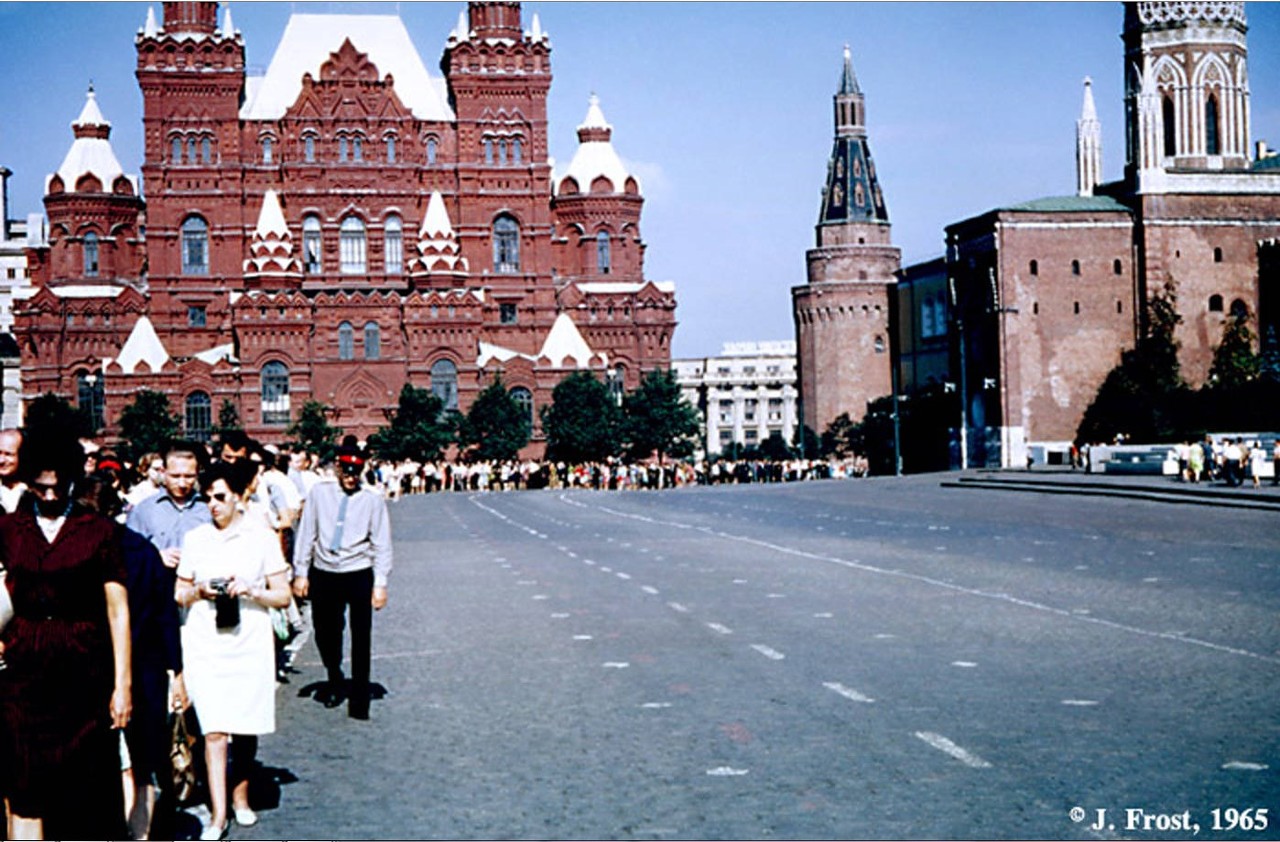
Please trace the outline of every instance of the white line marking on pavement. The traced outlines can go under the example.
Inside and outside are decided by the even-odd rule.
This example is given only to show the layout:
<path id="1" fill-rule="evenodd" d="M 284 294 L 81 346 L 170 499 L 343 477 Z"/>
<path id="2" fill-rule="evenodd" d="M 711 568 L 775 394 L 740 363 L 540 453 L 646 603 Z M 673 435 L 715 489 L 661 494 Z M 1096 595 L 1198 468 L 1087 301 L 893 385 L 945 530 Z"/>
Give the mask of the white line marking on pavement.
<path id="1" fill-rule="evenodd" d="M 679 603 L 675 602 L 669 602 L 668 604 L 672 609 L 682 613 L 688 613 L 689 609 L 685 606 Z"/>
<path id="2" fill-rule="evenodd" d="M 1243 771 L 1264 771 L 1270 768 L 1268 765 L 1254 762 L 1230 761 L 1222 766 L 1222 770 Z"/>
<path id="3" fill-rule="evenodd" d="M 706 774 L 709 776 L 724 777 L 743 776 L 748 774 L 750 770 L 744 769 L 737 769 L 725 766 L 707 770 Z"/>
<path id="4" fill-rule="evenodd" d="M 785 658 L 784 654 L 764 644 L 754 644 L 750 647 L 771 660 L 781 660 Z"/>
<path id="5" fill-rule="evenodd" d="M 659 590 L 651 586 L 641 586 L 642 590 L 651 595 L 657 595 L 660 593 Z"/>
<path id="6" fill-rule="evenodd" d="M 1096 700 L 1076 699 L 1064 699 L 1061 703 L 1066 706 L 1087 707 L 1096 706 L 1100 703 Z"/>
<path id="7" fill-rule="evenodd" d="M 718 531 L 709 527 L 701 527 L 634 514 L 595 504 L 596 509 L 619 517 L 631 519 L 671 528 L 695 530 L 727 540 L 749 544 L 786 554 L 834 564 L 874 574 L 913 581 L 979 598 L 993 600 L 1028 609 L 1138 635 L 1197 646 L 1219 652 L 1256 659 L 1274 664 L 1280 664 L 1280 657 L 1260 653 L 1185 636 L 1175 636 L 1096 617 L 1076 614 L 1072 611 L 1017 597 L 1011 594 L 971 588 L 923 575 L 878 567 L 858 561 L 828 556 L 753 538 Z M 894 525 L 884 520 L 877 525 Z M 994 540 L 1001 540 L 1002 536 L 993 536 Z M 586 504 L 574 503 L 588 509 Z"/>
<path id="8" fill-rule="evenodd" d="M 723 635 L 728 635 L 733 633 L 731 629 L 719 623 L 711 622 L 706 623 L 708 628 Z"/>
<path id="9" fill-rule="evenodd" d="M 823 686 L 854 702 L 865 703 L 873 703 L 875 700 L 838 682 L 826 682 Z"/>
<path id="10" fill-rule="evenodd" d="M 570 617 L 570 614 L 565 612 L 559 612 L 549 615 L 554 619 L 565 619 Z"/>
<path id="11" fill-rule="evenodd" d="M 619 572 L 615 574 L 619 579 L 626 580 L 630 580 L 632 577 L 628 574 L 623 572 Z"/>
<path id="12" fill-rule="evenodd" d="M 967 751 L 945 737 L 932 732 L 916 732 L 915 736 L 935 748 L 949 755 L 972 768 L 990 768 L 991 764 L 985 760 Z"/>
<path id="13" fill-rule="evenodd" d="M 612 568 L 605 566 L 600 566 L 599 569 L 603 572 L 607 573 L 611 573 L 613 572 Z"/>
<path id="14" fill-rule="evenodd" d="M 897 636 L 887 633 L 878 633 L 874 635 L 875 639 L 887 640 L 888 639 L 893 639 Z"/>
<path id="15" fill-rule="evenodd" d="M 627 662 L 605 662 L 602 666 L 603 668 L 622 669 L 628 668 L 631 665 Z"/>
<path id="16" fill-rule="evenodd" d="M 975 668 L 978 666 L 975 662 L 961 661 L 952 661 L 952 666 L 963 668 Z"/>
<path id="17" fill-rule="evenodd" d="M 537 594 L 532 597 L 533 600 L 538 601 L 545 600 L 549 599 L 549 596 L 545 594 Z"/>
<path id="18" fill-rule="evenodd" d="M 734 585 L 746 584 L 748 580 L 744 579 L 734 579 L 733 582 Z"/>
<path id="19" fill-rule="evenodd" d="M 834 617 L 833 613 L 829 612 L 823 612 L 819 613 L 815 613 L 813 618 L 825 619 L 829 619 Z"/>
<path id="20" fill-rule="evenodd" d="M 664 709 L 672 707 L 672 703 L 666 702 L 648 702 L 641 705 L 642 708 L 647 709 Z"/>
<path id="21" fill-rule="evenodd" d="M 582 635 L 574 635 L 573 638 L 576 641 L 588 641 L 593 639 L 593 635 L 580 634 Z"/>
<path id="22" fill-rule="evenodd" d="M 775 593 L 768 593 L 766 598 L 773 599 L 778 599 L 785 598 L 785 594 Z"/>
<path id="23" fill-rule="evenodd" d="M 597 563 L 593 560 L 589 559 L 583 559 L 583 563 L 590 566 L 595 566 L 596 564 Z"/>

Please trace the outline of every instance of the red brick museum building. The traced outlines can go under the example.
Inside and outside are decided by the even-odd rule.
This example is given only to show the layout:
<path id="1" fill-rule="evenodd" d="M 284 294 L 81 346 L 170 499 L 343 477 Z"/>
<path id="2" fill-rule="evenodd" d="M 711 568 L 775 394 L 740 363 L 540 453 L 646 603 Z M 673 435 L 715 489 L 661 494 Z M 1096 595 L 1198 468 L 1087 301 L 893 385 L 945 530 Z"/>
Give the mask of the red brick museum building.
<path id="1" fill-rule="evenodd" d="M 364 437 L 384 424 L 404 383 L 430 389 L 463 412 L 497 374 L 535 419 L 556 384 L 574 369 L 595 370 L 618 390 L 635 387 L 644 371 L 669 365 L 676 304 L 673 285 L 645 280 L 641 187 L 613 150 L 611 129 L 593 97 L 571 163 L 553 172 L 548 156 L 547 95 L 551 84 L 550 43 L 536 16 L 527 30 L 516 2 L 471 3 L 448 40 L 436 74 L 428 71 L 398 15 L 294 14 L 264 75 L 247 75 L 243 37 L 215 2 L 164 2 L 162 21 L 150 16 L 136 38 L 137 76 L 143 99 L 145 150 L 141 178 L 124 173 L 110 145 L 110 126 L 90 91 L 64 162 L 46 181 L 49 246 L 28 253 L 35 293 L 15 307 L 26 400 L 54 391 L 94 410 L 106 432 L 140 388 L 165 392 L 193 438 L 206 436 L 226 401 L 235 406 L 249 434 L 280 441 L 305 400 L 322 402 L 344 430 Z"/>

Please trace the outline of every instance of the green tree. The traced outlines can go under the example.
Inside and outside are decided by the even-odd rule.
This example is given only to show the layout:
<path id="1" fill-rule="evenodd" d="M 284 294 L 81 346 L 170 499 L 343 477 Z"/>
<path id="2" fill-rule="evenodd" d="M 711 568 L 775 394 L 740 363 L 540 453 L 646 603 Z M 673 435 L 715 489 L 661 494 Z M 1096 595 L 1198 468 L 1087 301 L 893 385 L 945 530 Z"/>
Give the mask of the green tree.
<path id="1" fill-rule="evenodd" d="M 122 457 L 134 461 L 146 453 L 161 451 L 165 442 L 180 435 L 182 427 L 182 418 L 172 411 L 168 398 L 163 394 L 147 388 L 135 393 L 133 401 L 123 408 L 119 417 Z"/>
<path id="2" fill-rule="evenodd" d="M 606 385 L 588 371 L 577 371 L 563 379 L 552 392 L 552 403 L 541 410 L 542 427 L 547 440 L 547 459 L 573 464 L 604 460 L 618 452 L 621 417 L 621 411 Z"/>
<path id="3" fill-rule="evenodd" d="M 793 455 L 792 448 L 787 444 L 780 431 L 774 431 L 769 436 L 760 446 L 759 451 L 762 458 L 771 461 L 783 461 L 791 459 Z"/>
<path id="4" fill-rule="evenodd" d="M 1216 347 L 1209 375 L 1209 383 L 1215 387 L 1229 389 L 1239 388 L 1258 376 L 1262 368 L 1262 358 L 1253 349 L 1255 338 L 1249 326 L 1250 318 L 1247 307 L 1234 308 L 1224 324 L 1222 342 Z"/>
<path id="5" fill-rule="evenodd" d="M 445 413 L 442 400 L 428 389 L 418 388 L 406 382 L 400 393 L 396 413 L 389 426 L 382 427 L 369 437 L 368 445 L 379 458 L 392 461 L 411 459 L 418 461 L 433 461 L 439 459 L 443 451 L 455 440 L 455 430 L 452 417 Z"/>
<path id="6" fill-rule="evenodd" d="M 628 394 L 624 400 L 623 440 L 628 454 L 633 460 L 643 460 L 656 453 L 660 461 L 669 456 L 680 458 L 690 455 L 695 449 L 700 431 L 697 410 L 683 398 L 673 373 L 669 370 L 655 369 L 645 374 L 636 390 Z"/>
<path id="7" fill-rule="evenodd" d="M 801 458 L 810 459 L 818 458 L 824 454 L 820 437 L 807 425 L 802 424 L 794 433 L 792 445 L 795 451 L 800 454 Z"/>
<path id="8" fill-rule="evenodd" d="M 329 424 L 325 414 L 326 406 L 313 399 L 305 402 L 299 410 L 296 420 L 287 428 L 286 433 L 296 444 L 306 449 L 319 454 L 322 460 L 331 459 L 336 451 L 337 444 L 342 434 L 342 429 Z"/>
<path id="9" fill-rule="evenodd" d="M 213 431 L 215 435 L 220 436 L 224 433 L 232 431 L 243 431 L 243 426 L 238 409 L 234 402 L 225 398 L 219 410 L 217 424 Z"/>
<path id="10" fill-rule="evenodd" d="M 473 457 L 480 460 L 501 461 L 516 459 L 521 448 L 528 444 L 532 430 L 529 415 L 514 399 L 503 384 L 501 376 L 496 375 L 492 384 L 479 394 L 464 419 L 459 431 L 459 444 Z"/>
<path id="11" fill-rule="evenodd" d="M 1171 441 L 1185 436 L 1186 419 L 1181 410 L 1187 405 L 1187 387 L 1181 375 L 1175 331 L 1182 318 L 1177 313 L 1176 287 L 1170 280 L 1161 291 L 1151 296 L 1145 308 L 1144 332 L 1134 348 L 1123 352 L 1120 364 L 1109 373 L 1086 412 L 1077 431 L 1077 440 L 1084 442 L 1103 442 L 1112 440 L 1122 432 L 1134 441 L 1151 442 Z"/>
<path id="12" fill-rule="evenodd" d="M 72 437 L 77 439 L 93 437 L 96 433 L 88 413 L 71 405 L 66 399 L 49 391 L 35 399 L 27 406 L 24 415 L 25 430 Z"/>
<path id="13" fill-rule="evenodd" d="M 853 454 L 853 449 L 850 439 L 856 426 L 847 412 L 840 414 L 829 423 L 820 440 L 820 453 L 824 456 L 834 455 L 839 458 L 845 458 Z"/>

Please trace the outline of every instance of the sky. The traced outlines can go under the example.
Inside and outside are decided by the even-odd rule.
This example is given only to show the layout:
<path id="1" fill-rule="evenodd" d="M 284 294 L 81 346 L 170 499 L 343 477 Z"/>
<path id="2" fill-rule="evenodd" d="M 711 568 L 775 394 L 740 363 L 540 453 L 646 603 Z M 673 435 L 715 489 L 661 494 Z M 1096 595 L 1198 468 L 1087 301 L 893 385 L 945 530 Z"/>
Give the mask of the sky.
<path id="1" fill-rule="evenodd" d="M 548 106 L 551 156 L 567 167 L 592 93 L 598 95 L 619 155 L 641 182 L 646 202 L 641 222 L 648 279 L 676 283 L 679 323 L 672 348 L 675 358 L 717 355 L 725 342 L 793 339 L 790 290 L 806 280 L 805 251 L 813 246 L 822 186 L 834 135 L 832 107 L 847 43 L 866 102 L 869 141 L 904 266 L 941 255 L 945 227 L 993 208 L 1046 196 L 1069 195 L 1075 191 L 1075 124 L 1080 115 L 1084 77 L 1091 77 L 1103 129 L 1103 180 L 1119 179 L 1123 166 L 1122 3 L 753 3 L 530 2 L 523 5 L 526 30 L 535 12 L 551 40 L 553 80 Z M 148 3 L 0 3 L 0 165 L 10 168 L 10 217 L 41 211 L 44 177 L 60 165 L 91 80 L 104 115 L 113 123 L 112 143 L 127 173 L 141 171 L 141 95 L 136 84 L 134 37 L 145 21 Z M 291 12 L 400 13 L 429 72 L 438 76 L 441 52 L 465 2 L 269 3 L 231 2 L 234 24 L 243 34 L 250 71 L 265 72 Z M 1280 4 L 1247 3 L 1252 138 L 1280 148 Z"/>

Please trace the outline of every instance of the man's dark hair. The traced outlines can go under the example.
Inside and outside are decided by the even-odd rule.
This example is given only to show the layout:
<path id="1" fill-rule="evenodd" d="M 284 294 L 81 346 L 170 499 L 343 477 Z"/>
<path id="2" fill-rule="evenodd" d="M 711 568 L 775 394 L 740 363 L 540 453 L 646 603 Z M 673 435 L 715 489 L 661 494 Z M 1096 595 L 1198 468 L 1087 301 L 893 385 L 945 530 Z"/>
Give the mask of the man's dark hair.
<path id="1" fill-rule="evenodd" d="M 56 473 L 61 483 L 75 482 L 83 473 L 86 458 L 83 446 L 75 437 L 58 432 L 44 434 L 31 430 L 24 438 L 19 457 L 19 477 L 30 485 L 42 472 L 51 471 Z"/>
<path id="2" fill-rule="evenodd" d="M 198 471 L 202 471 L 207 468 L 209 461 L 208 449 L 202 443 L 180 439 L 171 439 L 166 441 L 161 450 L 161 457 L 166 463 L 170 455 L 190 456 L 196 459 Z"/>
<path id="3" fill-rule="evenodd" d="M 223 480 L 231 491 L 238 496 L 244 495 L 257 473 L 257 465 L 247 460 L 239 460 L 235 462 L 214 462 L 200 475 L 200 486 L 207 493 L 213 483 L 219 480 Z"/>
<path id="4" fill-rule="evenodd" d="M 243 430 L 227 430 L 220 436 L 220 441 L 219 454 L 222 448 L 229 448 L 234 451 L 239 451 L 243 450 L 247 453 L 251 448 L 253 441 Z"/>

